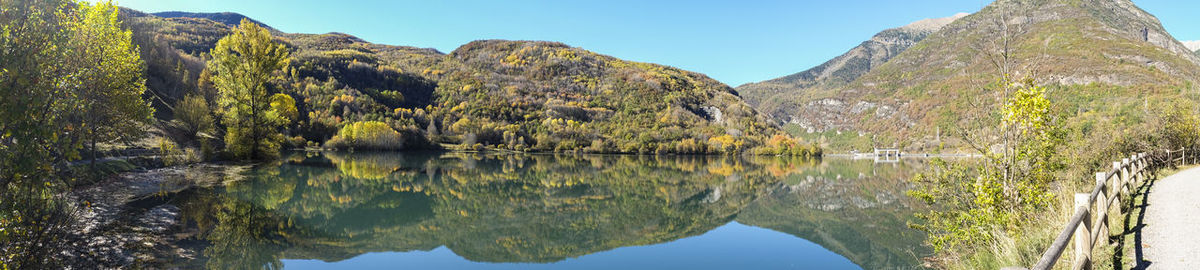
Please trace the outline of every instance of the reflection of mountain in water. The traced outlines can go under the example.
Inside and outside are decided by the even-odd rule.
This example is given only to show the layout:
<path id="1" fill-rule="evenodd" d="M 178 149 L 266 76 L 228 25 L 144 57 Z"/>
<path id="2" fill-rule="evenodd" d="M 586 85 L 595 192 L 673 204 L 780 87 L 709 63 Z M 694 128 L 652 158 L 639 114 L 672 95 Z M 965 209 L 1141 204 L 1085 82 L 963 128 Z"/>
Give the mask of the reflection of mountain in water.
<path id="1" fill-rule="evenodd" d="M 784 181 L 768 188 L 767 192 L 740 213 L 736 220 L 742 223 L 788 233 L 814 242 L 847 258 L 866 269 L 914 269 L 920 265 L 918 258 L 930 252 L 926 247 L 919 245 L 925 237 L 923 233 L 907 228 L 907 222 L 913 219 L 914 210 L 921 205 L 904 194 L 907 189 L 906 179 L 921 166 L 912 164 L 876 165 L 868 161 L 832 160 L 804 173 L 790 176 Z"/>
<path id="2" fill-rule="evenodd" d="M 447 154 L 439 156 L 328 153 L 294 156 L 278 166 L 264 166 L 252 171 L 246 181 L 231 184 L 222 192 L 197 192 L 180 206 L 197 227 L 209 268 L 230 268 L 278 266 L 282 258 L 340 261 L 368 252 L 430 250 L 443 245 L 467 260 L 489 262 L 552 262 L 620 247 L 660 243 L 701 234 L 737 218 L 744 223 L 790 233 L 816 242 L 864 266 L 912 264 L 916 256 L 902 257 L 897 247 L 910 247 L 920 242 L 920 236 L 905 228 L 903 221 L 911 212 L 895 211 L 903 191 L 895 180 L 876 189 L 862 188 L 867 181 L 854 181 L 848 186 L 805 175 L 830 169 L 769 158 L 744 159 L 731 157 L 580 156 Z M 861 202 L 846 192 L 870 192 L 881 195 Z M 831 225 L 858 233 L 866 238 L 844 237 L 843 231 L 826 230 Z"/>

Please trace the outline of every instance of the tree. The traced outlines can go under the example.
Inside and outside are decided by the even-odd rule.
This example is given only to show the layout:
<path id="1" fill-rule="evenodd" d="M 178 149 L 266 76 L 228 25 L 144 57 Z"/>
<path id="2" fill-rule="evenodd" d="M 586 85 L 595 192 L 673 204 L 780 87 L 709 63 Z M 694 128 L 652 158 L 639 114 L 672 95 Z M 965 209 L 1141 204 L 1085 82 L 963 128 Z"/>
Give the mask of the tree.
<path id="1" fill-rule="evenodd" d="M 145 80 L 140 76 L 144 65 L 136 47 L 132 42 L 132 32 L 121 29 L 117 8 L 110 0 L 94 4 L 80 3 L 78 9 L 79 17 L 69 25 L 72 36 L 71 45 L 74 52 L 71 58 L 76 69 L 72 77 L 76 84 L 74 91 L 77 98 L 77 109 L 71 110 L 81 127 L 81 132 L 74 134 L 87 141 L 93 171 L 95 165 L 97 144 L 144 133 L 142 127 L 152 121 L 153 108 L 140 96 L 146 91 Z"/>
<path id="2" fill-rule="evenodd" d="M 276 93 L 270 99 L 270 108 L 277 113 L 279 117 L 282 117 L 285 124 L 290 123 L 298 119 L 299 113 L 294 100 L 290 95 L 280 93 Z"/>
<path id="3" fill-rule="evenodd" d="M 404 136 L 392 128 L 385 123 L 377 121 L 366 121 L 364 122 L 356 122 L 345 125 L 339 132 L 339 133 L 327 142 L 328 147 L 339 149 L 383 150 L 399 150 L 404 148 Z"/>
<path id="4" fill-rule="evenodd" d="M 227 146 L 236 157 L 246 159 L 263 159 L 277 156 L 281 136 L 278 131 L 278 127 L 290 121 L 283 114 L 272 107 L 271 88 L 269 81 L 273 73 L 283 70 L 288 64 L 290 52 L 284 45 L 274 42 L 268 30 L 243 18 L 240 25 L 229 35 L 219 40 L 215 48 L 211 51 L 212 59 L 206 68 L 212 73 L 212 81 L 219 94 L 217 102 L 223 116 L 222 121 L 227 127 L 225 140 Z"/>
<path id="5" fill-rule="evenodd" d="M 968 252 L 982 246 L 990 246 L 999 234 L 1019 235 L 1023 226 L 1027 225 L 1034 215 L 1043 211 L 1050 205 L 1052 197 L 1050 186 L 1056 179 L 1056 174 L 1065 167 L 1062 156 L 1058 155 L 1059 146 L 1064 144 L 1065 132 L 1051 113 L 1051 101 L 1046 97 L 1045 88 L 1033 85 L 1031 80 L 1024 83 L 1011 84 L 1015 90 L 999 110 L 999 126 L 1006 137 L 994 152 L 978 148 L 985 158 L 980 165 L 953 164 L 938 160 L 934 161 L 932 172 L 918 175 L 913 180 L 919 187 L 910 191 L 911 195 L 931 205 L 938 205 L 937 209 L 920 216 L 927 223 L 916 227 L 930 233 L 927 241 L 939 252 Z"/>
<path id="6" fill-rule="evenodd" d="M 0 1 L 0 98 L 0 153 L 0 255 L 0 269 L 43 269 L 64 268 L 66 263 L 60 255 L 65 247 L 79 243 L 65 240 L 74 221 L 72 205 L 59 196 L 68 183 L 67 162 L 79 159 L 79 151 L 86 132 L 103 136 L 121 128 L 99 127 L 103 122 L 94 120 L 110 117 L 119 112 L 138 111 L 136 106 L 144 104 L 140 99 L 129 99 L 127 93 L 136 91 L 140 68 L 123 50 L 129 42 L 128 33 L 119 31 L 111 3 L 93 5 L 64 0 L 41 0 L 37 1 Z M 111 107 L 98 107 L 94 102 L 128 102 Z M 85 110 L 96 110 L 100 114 L 84 120 Z M 121 93 L 94 94 L 115 89 Z M 106 61 L 99 64 L 88 61 L 97 59 Z M 137 117 L 120 115 L 116 117 Z"/>
<path id="7" fill-rule="evenodd" d="M 63 112 L 68 111 L 71 92 L 62 86 L 70 70 L 64 61 L 69 53 L 68 47 L 63 45 L 70 39 L 63 26 L 69 19 L 65 16 L 70 10 L 67 1 L 2 1 L 0 5 L 0 49 L 0 86 L 0 132 L 0 188 L 15 182 L 34 182 L 49 179 L 53 164 L 75 155 L 69 151 L 55 151 L 74 149 L 65 138 L 68 131 L 78 128 L 63 121 Z"/>
<path id="8" fill-rule="evenodd" d="M 207 101 L 202 95 L 191 94 L 186 96 L 179 102 L 175 106 L 175 118 L 179 120 L 190 139 L 196 139 L 199 135 L 199 133 L 208 132 L 214 127 L 214 120 L 211 114 Z"/>

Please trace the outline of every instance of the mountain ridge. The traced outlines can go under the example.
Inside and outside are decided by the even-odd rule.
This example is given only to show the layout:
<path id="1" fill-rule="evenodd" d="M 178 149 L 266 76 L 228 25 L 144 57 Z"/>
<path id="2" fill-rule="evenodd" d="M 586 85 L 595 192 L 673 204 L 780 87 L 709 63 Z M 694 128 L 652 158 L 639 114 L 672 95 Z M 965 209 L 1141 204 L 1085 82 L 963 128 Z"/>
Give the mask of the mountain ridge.
<path id="1" fill-rule="evenodd" d="M 790 129 L 814 138 L 830 135 L 824 131 L 858 131 L 859 135 L 872 134 L 871 143 L 896 143 L 910 146 L 911 151 L 930 151 L 945 146 L 939 134 L 966 126 L 964 115 L 981 113 L 999 102 L 997 92 L 985 89 L 1000 76 L 986 56 L 997 54 L 1004 25 L 1012 32 L 1011 61 L 1016 78 L 1029 76 L 1054 89 L 1052 93 L 1074 112 L 1100 110 L 1097 117 L 1113 117 L 1110 107 L 1134 106 L 1145 92 L 1169 100 L 1197 81 L 1200 59 L 1163 30 L 1158 20 L 1126 0 L 1082 1 L 1030 0 L 999 0 L 975 13 L 951 23 L 850 83 L 830 89 L 821 89 L 790 97 L 796 105 L 782 114 L 772 113 L 774 121 L 792 124 Z M 865 139 L 855 149 L 871 148 Z"/>
<path id="2" fill-rule="evenodd" d="M 806 90 L 813 88 L 832 88 L 841 86 L 854 80 L 894 57 L 942 27 L 969 14 L 959 13 L 951 17 L 924 19 L 902 26 L 883 30 L 845 53 L 807 70 L 771 80 L 740 85 L 735 89 L 751 104 L 758 107 L 762 112 L 773 115 L 780 115 L 793 108 L 789 103 L 797 95 L 805 95 Z"/>
<path id="3" fill-rule="evenodd" d="M 275 30 L 268 25 L 244 15 L 238 13 L 230 12 L 200 13 L 196 12 L 171 11 L 166 11 L 162 12 L 149 13 L 155 16 L 166 18 L 190 18 L 205 19 L 221 23 L 230 26 L 238 26 L 243 19 L 251 20 L 250 21 L 266 28 Z"/>

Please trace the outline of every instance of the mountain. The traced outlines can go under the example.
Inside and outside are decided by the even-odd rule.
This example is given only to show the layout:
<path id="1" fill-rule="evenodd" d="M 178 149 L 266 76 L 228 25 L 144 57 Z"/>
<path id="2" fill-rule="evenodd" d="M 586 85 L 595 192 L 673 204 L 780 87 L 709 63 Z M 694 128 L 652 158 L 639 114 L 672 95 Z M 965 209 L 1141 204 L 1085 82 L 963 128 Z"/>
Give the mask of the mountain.
<path id="1" fill-rule="evenodd" d="M 213 13 L 199 13 L 175 11 L 163 12 L 153 13 L 152 15 L 164 18 L 181 18 L 204 19 L 224 24 L 230 26 L 238 26 L 242 20 L 246 19 L 259 25 L 269 29 L 274 30 L 267 25 L 255 20 L 241 14 L 229 12 Z"/>
<path id="2" fill-rule="evenodd" d="M 294 96 L 301 115 L 298 123 L 288 128 L 295 143 L 321 143 L 329 139 L 343 126 L 354 121 L 382 121 L 405 134 L 408 141 L 434 141 L 414 144 L 444 143 L 488 146 L 523 151 L 630 153 L 703 153 L 740 151 L 763 143 L 768 137 L 782 133 L 742 100 L 732 88 L 704 75 L 667 66 L 627 61 L 554 42 L 532 41 L 484 40 L 468 43 L 447 54 L 432 49 L 376 44 L 342 33 L 296 34 L 273 31 L 276 40 L 292 49 L 292 65 L 273 82 L 280 92 Z M 229 22 L 246 17 L 231 13 L 170 13 L 150 14 L 123 9 L 124 20 L 132 30 L 146 60 L 148 85 L 163 119 L 171 119 L 169 106 L 188 93 L 201 93 L 215 99 L 215 90 L 199 87 L 208 50 L 233 27 Z"/>
<path id="3" fill-rule="evenodd" d="M 1130 112 L 1154 102 L 1187 102 L 1183 92 L 1195 85 L 1200 71 L 1200 58 L 1164 30 L 1157 19 L 1126 0 L 999 0 L 979 11 L 949 24 L 894 57 L 851 82 L 827 91 L 813 91 L 791 97 L 797 105 L 794 110 L 772 113 L 775 120 L 791 123 L 790 130 L 812 132 L 808 136 L 834 136 L 827 131 L 856 130 L 861 138 L 870 133 L 872 142 L 843 135 L 843 139 L 859 141 L 854 147 L 870 149 L 871 144 L 896 143 L 911 151 L 934 151 L 943 147 L 964 147 L 961 142 L 943 142 L 940 135 L 951 131 L 984 134 L 991 127 L 972 127 L 968 115 L 984 115 L 1001 102 L 1003 93 L 992 88 L 1000 75 L 995 61 L 1007 39 L 1013 76 L 1019 78 L 1027 76 L 1051 88 L 1050 95 L 1073 129 L 1091 132 L 1079 136 L 1111 136 L 1108 131 L 1127 129 L 1133 119 L 1118 112 Z M 1100 132 L 1093 125 L 1125 125 Z"/>
<path id="4" fill-rule="evenodd" d="M 1189 41 L 1181 41 L 1181 42 L 1186 48 L 1197 51 L 1200 51 L 1200 40 L 1191 40 Z"/>
<path id="5" fill-rule="evenodd" d="M 894 57 L 942 27 L 969 14 L 961 13 L 951 17 L 921 20 L 901 27 L 884 30 L 845 53 L 809 70 L 766 81 L 741 85 L 735 89 L 750 103 L 762 112 L 786 119 L 788 111 L 795 111 L 800 104 L 795 103 L 797 97 L 806 95 L 812 89 L 829 89 L 847 84 Z"/>

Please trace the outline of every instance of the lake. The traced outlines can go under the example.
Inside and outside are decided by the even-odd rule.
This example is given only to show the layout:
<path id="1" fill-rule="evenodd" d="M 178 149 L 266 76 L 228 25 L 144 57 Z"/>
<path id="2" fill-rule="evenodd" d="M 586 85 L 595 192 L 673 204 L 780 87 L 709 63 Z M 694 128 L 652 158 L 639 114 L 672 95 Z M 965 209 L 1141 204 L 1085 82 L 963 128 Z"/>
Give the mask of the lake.
<path id="1" fill-rule="evenodd" d="M 193 189 L 175 199 L 185 222 L 181 246 L 192 251 L 197 259 L 167 265 L 221 269 L 241 268 L 330 269 L 682 269 L 918 269 L 929 249 L 921 245 L 925 234 L 906 226 L 924 205 L 905 196 L 906 180 L 925 166 L 921 162 L 875 163 L 871 160 L 827 159 L 820 161 L 773 157 L 480 154 L 470 153 L 308 153 L 295 153 L 278 162 L 258 166 L 223 187 Z"/>

